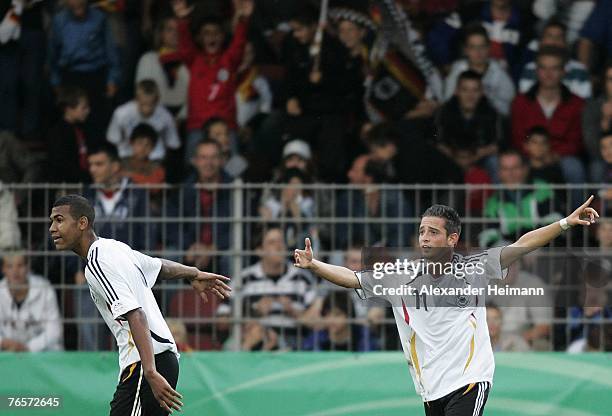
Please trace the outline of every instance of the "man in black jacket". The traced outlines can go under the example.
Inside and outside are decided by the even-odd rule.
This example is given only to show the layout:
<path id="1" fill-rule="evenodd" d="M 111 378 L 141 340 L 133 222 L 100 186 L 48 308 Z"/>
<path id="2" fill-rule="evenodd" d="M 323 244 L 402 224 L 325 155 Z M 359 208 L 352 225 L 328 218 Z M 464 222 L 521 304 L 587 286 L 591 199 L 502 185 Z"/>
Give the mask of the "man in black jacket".
<path id="1" fill-rule="evenodd" d="M 88 136 L 84 124 L 90 112 L 88 97 L 85 91 L 77 87 L 65 87 L 60 93 L 58 99 L 60 108 L 63 114 L 62 118 L 49 132 L 47 136 L 48 160 L 48 171 L 51 175 L 50 181 L 56 183 L 91 183 L 87 158 L 89 148 L 95 147 Z"/>
<path id="2" fill-rule="evenodd" d="M 455 95 L 441 107 L 436 116 L 437 149 L 452 159 L 453 149 L 466 149 L 474 152 L 473 162 L 483 163 L 491 175 L 495 178 L 497 169 L 496 156 L 499 146 L 504 140 L 503 120 L 484 96 L 481 75 L 471 70 L 467 70 L 460 75 L 457 84 Z"/>

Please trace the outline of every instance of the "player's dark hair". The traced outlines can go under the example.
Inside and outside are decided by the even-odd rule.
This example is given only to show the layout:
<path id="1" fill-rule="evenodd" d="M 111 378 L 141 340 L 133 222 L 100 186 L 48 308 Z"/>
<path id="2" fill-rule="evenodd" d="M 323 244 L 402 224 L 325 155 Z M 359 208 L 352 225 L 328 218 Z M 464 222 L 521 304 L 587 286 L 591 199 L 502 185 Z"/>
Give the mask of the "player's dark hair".
<path id="1" fill-rule="evenodd" d="M 350 292 L 343 290 L 334 290 L 329 293 L 324 299 L 322 307 L 322 315 L 326 315 L 331 312 L 332 309 L 337 308 L 349 318 L 353 317 L 353 305 L 351 297 L 349 295 Z"/>
<path id="2" fill-rule="evenodd" d="M 119 162 L 120 160 L 117 150 L 115 146 L 108 143 L 103 143 L 93 148 L 88 152 L 88 156 L 95 155 L 100 153 L 104 153 L 109 158 L 111 162 Z"/>
<path id="3" fill-rule="evenodd" d="M 133 143 L 136 139 L 140 139 L 144 138 L 149 140 L 153 146 L 156 144 L 158 139 L 158 133 L 150 124 L 146 123 L 139 123 L 133 130 L 130 136 L 130 143 Z"/>
<path id="4" fill-rule="evenodd" d="M 464 71 L 460 74 L 458 78 L 457 85 L 462 81 L 465 80 L 469 80 L 476 81 L 480 83 L 482 82 L 482 75 L 474 70 L 469 69 Z"/>
<path id="5" fill-rule="evenodd" d="M 296 11 L 292 15 L 290 20 L 297 23 L 301 25 L 308 26 L 316 25 L 318 22 L 319 14 L 316 8 L 310 4 L 306 3 L 299 6 Z"/>
<path id="6" fill-rule="evenodd" d="M 531 128 L 528 132 L 526 138 L 528 141 L 532 136 L 536 135 L 546 137 L 548 140 L 550 137 L 550 135 L 546 127 L 538 125 Z"/>
<path id="7" fill-rule="evenodd" d="M 562 48 L 555 46 L 548 45 L 540 47 L 536 55 L 536 63 L 541 58 L 546 56 L 551 57 L 557 57 L 561 62 L 563 68 L 568 60 L 568 54 L 566 50 Z"/>
<path id="8" fill-rule="evenodd" d="M 141 92 L 146 95 L 159 97 L 159 89 L 157 83 L 152 79 L 143 79 L 137 83 L 136 90 Z"/>
<path id="9" fill-rule="evenodd" d="M 426 209 L 425 211 L 421 216 L 421 218 L 426 217 L 436 217 L 444 219 L 445 223 L 444 227 L 448 235 L 454 233 L 461 234 L 461 221 L 458 212 L 454 208 L 444 205 L 439 204 L 435 204 Z"/>
<path id="10" fill-rule="evenodd" d="M 65 206 L 69 206 L 70 215 L 77 220 L 82 217 L 86 217 L 90 228 L 93 227 L 95 216 L 95 210 L 89 201 L 82 196 L 74 194 L 70 194 L 57 198 L 52 207 Z"/>
<path id="11" fill-rule="evenodd" d="M 61 111 L 64 111 L 69 108 L 74 108 L 78 106 L 80 100 L 85 99 L 89 99 L 85 90 L 79 87 L 69 85 L 60 88 L 57 99 L 57 104 Z"/>
<path id="12" fill-rule="evenodd" d="M 469 24 L 464 28 L 462 37 L 463 45 L 466 45 L 469 38 L 473 36 L 483 36 L 488 44 L 490 40 L 487 30 L 478 22 L 474 22 Z"/>
<path id="13" fill-rule="evenodd" d="M 562 30 L 565 35 L 567 32 L 567 27 L 562 21 L 557 18 L 552 17 L 554 18 L 549 19 L 546 23 L 542 29 L 540 38 L 544 34 L 547 29 L 552 28 L 558 28 Z"/>

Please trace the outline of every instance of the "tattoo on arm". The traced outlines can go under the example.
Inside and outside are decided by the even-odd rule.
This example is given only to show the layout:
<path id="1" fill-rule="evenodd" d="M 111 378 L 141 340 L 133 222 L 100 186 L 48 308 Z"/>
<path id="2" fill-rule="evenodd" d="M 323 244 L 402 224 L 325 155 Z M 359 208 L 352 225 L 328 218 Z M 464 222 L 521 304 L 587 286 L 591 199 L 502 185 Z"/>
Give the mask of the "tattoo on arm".
<path id="1" fill-rule="evenodd" d="M 195 267 L 191 267 L 169 260 L 165 259 L 161 259 L 162 265 L 158 278 L 169 280 L 183 279 L 187 279 L 191 280 L 197 276 L 198 271 Z"/>

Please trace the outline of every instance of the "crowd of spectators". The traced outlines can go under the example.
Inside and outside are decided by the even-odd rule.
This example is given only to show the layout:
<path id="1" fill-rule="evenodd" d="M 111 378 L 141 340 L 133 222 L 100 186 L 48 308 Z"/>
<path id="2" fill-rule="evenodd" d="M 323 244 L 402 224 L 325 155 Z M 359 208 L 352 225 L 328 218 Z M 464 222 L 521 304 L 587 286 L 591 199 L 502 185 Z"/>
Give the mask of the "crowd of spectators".
<path id="1" fill-rule="evenodd" d="M 455 204 L 464 216 L 489 219 L 484 226 L 475 225 L 466 245 L 485 247 L 510 241 L 534 227 L 557 220 L 588 192 L 596 193 L 596 207 L 609 217 L 612 205 L 612 1 L 428 0 L 331 0 L 325 28 L 320 34 L 318 0 L 174 0 L 170 1 L 0 0 L 0 212 L 0 249 L 49 250 L 44 229 L 17 227 L 18 217 L 46 216 L 38 194 L 12 190 L 2 185 L 21 182 L 67 184 L 62 191 L 79 190 L 95 205 L 97 232 L 147 251 L 161 251 L 188 264 L 226 274 L 231 272 L 232 218 L 239 216 L 258 219 L 244 225 L 248 239 L 242 246 L 260 258 L 243 258 L 243 316 L 257 319 L 244 323 L 240 341 L 220 324 L 207 345 L 250 349 L 389 349 L 384 310 L 360 306 L 354 299 L 331 291 L 306 272 L 296 271 L 284 255 L 310 236 L 316 250 L 349 254 L 357 245 L 412 246 L 417 211 L 433 201 Z M 573 334 L 559 346 L 588 349 L 595 342 L 584 317 L 607 316 L 607 309 L 568 309 L 567 314 L 582 324 L 565 332 L 548 325 L 553 317 L 530 313 L 529 304 L 511 308 L 491 307 L 495 349 L 542 348 L 557 333 Z M 48 277 L 52 282 L 78 285 L 74 297 L 59 297 L 64 313 L 85 320 L 67 334 L 67 348 L 104 348 L 85 321 L 93 317 L 79 263 L 55 259 Z M 4 255 L 2 289 L 17 303 L 16 313 L 39 291 L 47 302 L 58 303 L 38 276 L 24 272 L 31 262 L 20 254 Z M 2 349 L 55 349 L 61 331 L 46 324 L 29 332 L 49 335 L 48 345 L 10 335 L 4 314 L 0 318 Z M 384 184 L 500 184 L 499 188 L 463 192 L 403 191 Z M 235 180 L 270 185 L 245 193 L 246 211 L 237 214 L 230 184 Z M 610 225 L 604 221 L 597 234 L 580 241 L 606 248 Z M 191 327 L 176 323 L 186 345 L 199 346 Z M 539 278 L 523 270 L 513 272 L 517 282 Z M 322 184 L 350 184 L 339 192 L 316 186 Z M 233 306 L 224 303 L 210 314 L 227 315 Z M 336 223 L 317 223 L 317 217 L 337 218 Z M 555 189 L 561 183 L 575 186 L 569 191 Z M 516 310 L 529 311 L 525 316 L 512 316 Z M 13 289 L 20 282 L 32 290 Z"/>

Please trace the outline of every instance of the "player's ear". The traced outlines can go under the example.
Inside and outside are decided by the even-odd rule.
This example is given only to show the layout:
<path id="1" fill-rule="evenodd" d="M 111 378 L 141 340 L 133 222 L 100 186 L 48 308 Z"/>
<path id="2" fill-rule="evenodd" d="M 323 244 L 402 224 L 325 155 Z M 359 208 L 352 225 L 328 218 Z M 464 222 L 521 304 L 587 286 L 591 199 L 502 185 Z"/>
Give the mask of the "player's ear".
<path id="1" fill-rule="evenodd" d="M 78 226 L 79 230 L 84 231 L 89 226 L 89 222 L 86 216 L 81 216 L 78 221 Z"/>
<path id="2" fill-rule="evenodd" d="M 456 246 L 459 240 L 459 234 L 457 233 L 452 233 L 448 235 L 447 240 L 449 246 L 454 247 Z"/>

